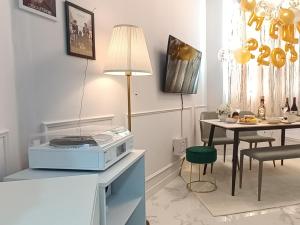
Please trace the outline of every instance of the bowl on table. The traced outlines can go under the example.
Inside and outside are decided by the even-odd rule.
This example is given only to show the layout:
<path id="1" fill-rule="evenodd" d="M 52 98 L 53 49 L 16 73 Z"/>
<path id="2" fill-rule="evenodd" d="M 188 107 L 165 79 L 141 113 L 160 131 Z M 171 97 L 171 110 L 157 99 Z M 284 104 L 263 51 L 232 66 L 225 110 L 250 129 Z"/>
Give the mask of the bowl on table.
<path id="1" fill-rule="evenodd" d="M 282 119 L 281 117 L 268 117 L 266 120 L 267 123 L 270 124 L 277 124 L 281 123 Z"/>
<path id="2" fill-rule="evenodd" d="M 238 121 L 238 119 L 236 118 L 226 118 L 225 122 L 228 123 L 237 123 Z"/>

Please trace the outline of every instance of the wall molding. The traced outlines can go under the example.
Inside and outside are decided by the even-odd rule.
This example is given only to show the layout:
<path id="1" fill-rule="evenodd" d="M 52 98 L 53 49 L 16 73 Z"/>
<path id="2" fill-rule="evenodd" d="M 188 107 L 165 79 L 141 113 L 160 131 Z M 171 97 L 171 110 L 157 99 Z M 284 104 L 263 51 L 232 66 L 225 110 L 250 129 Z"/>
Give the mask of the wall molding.
<path id="1" fill-rule="evenodd" d="M 136 112 L 132 113 L 132 117 L 136 117 L 152 115 L 159 114 L 174 112 L 181 111 L 181 108 L 179 107 L 175 108 L 171 108 L 156 110 L 144 111 L 140 112 Z M 202 108 L 206 108 L 208 106 L 204 105 L 197 105 L 195 106 L 190 106 L 184 107 L 184 110 L 190 110 Z"/>
<path id="2" fill-rule="evenodd" d="M 146 177 L 146 197 L 147 199 L 160 190 L 167 184 L 176 178 L 178 175 L 182 159 L 184 158 L 180 157 L 179 159 L 173 162 L 162 168 L 156 172 Z"/>
<path id="3" fill-rule="evenodd" d="M 7 130 L 1 130 L 0 133 L 0 139 L 3 139 L 3 146 L 4 144 L 3 148 L 4 166 L 4 175 L 7 175 L 7 153 L 9 146 L 9 131 Z"/>
<path id="4" fill-rule="evenodd" d="M 57 129 L 64 128 L 72 126 L 77 126 L 79 122 L 79 121 L 78 117 L 77 119 L 73 119 L 63 120 L 48 122 L 42 122 L 42 128 L 44 132 L 46 132 L 51 129 Z M 81 124 L 90 124 L 97 123 L 105 121 L 111 121 L 111 123 L 115 116 L 112 114 L 108 115 L 98 116 L 89 117 L 86 117 L 81 119 Z"/>

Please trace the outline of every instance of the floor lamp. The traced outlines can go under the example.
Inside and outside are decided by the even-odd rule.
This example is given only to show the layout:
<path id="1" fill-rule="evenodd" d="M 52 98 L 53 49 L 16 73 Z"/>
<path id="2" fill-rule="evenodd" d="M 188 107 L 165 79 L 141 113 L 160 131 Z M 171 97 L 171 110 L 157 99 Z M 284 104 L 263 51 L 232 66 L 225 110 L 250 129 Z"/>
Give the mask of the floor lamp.
<path id="1" fill-rule="evenodd" d="M 108 54 L 106 62 L 104 69 L 104 74 L 111 75 L 119 75 L 127 77 L 127 84 L 128 106 L 128 128 L 131 132 L 131 76 L 143 76 L 152 74 L 152 70 L 149 56 L 146 43 L 143 32 L 142 28 L 132 25 L 118 25 L 114 26 L 108 50 Z"/>

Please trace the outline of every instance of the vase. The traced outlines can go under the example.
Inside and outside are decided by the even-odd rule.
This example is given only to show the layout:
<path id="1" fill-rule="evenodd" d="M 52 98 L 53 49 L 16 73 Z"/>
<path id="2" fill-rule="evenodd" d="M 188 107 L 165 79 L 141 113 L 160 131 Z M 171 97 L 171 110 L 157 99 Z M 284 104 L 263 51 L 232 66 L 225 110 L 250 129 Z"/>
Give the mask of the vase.
<path id="1" fill-rule="evenodd" d="M 228 115 L 226 114 L 223 114 L 219 115 L 219 118 L 221 122 L 225 122 L 228 117 Z"/>

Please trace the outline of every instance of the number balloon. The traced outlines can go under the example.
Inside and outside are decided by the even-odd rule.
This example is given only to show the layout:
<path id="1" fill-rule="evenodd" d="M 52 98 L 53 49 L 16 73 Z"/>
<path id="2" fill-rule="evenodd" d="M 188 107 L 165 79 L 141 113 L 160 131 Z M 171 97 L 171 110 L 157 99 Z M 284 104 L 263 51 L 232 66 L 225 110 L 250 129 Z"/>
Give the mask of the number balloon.
<path id="1" fill-rule="evenodd" d="M 275 67 L 280 68 L 284 66 L 286 62 L 286 54 L 283 49 L 279 48 L 274 48 L 272 52 L 271 53 L 271 59 L 272 63 Z"/>
<path id="2" fill-rule="evenodd" d="M 246 47 L 245 47 L 248 51 L 252 52 L 250 51 L 255 51 L 258 47 L 258 41 L 256 39 L 252 38 L 248 39 L 246 42 Z M 254 59 L 255 57 L 255 55 L 251 54 L 251 58 Z"/>
<path id="3" fill-rule="evenodd" d="M 298 54 L 295 49 L 294 45 L 290 44 L 291 43 L 287 43 L 285 46 L 285 50 L 286 52 L 290 52 L 290 61 L 293 62 L 297 61 L 298 57 Z"/>
<path id="4" fill-rule="evenodd" d="M 269 66 L 270 64 L 270 62 L 266 60 L 265 59 L 269 57 L 271 52 L 271 51 L 270 47 L 266 46 L 267 45 L 262 45 L 259 49 L 260 53 L 261 53 L 258 57 L 257 59 L 258 65 L 262 65 Z"/>

